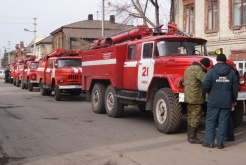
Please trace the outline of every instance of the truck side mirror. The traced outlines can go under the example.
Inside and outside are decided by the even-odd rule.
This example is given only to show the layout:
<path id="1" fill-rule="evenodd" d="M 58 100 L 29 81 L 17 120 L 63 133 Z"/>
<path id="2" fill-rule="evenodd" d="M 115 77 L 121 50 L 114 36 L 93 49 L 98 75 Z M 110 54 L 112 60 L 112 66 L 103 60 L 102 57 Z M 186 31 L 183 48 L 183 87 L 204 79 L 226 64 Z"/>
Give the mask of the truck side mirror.
<path id="1" fill-rule="evenodd" d="M 58 67 L 58 63 L 56 61 L 54 64 L 55 67 Z"/>

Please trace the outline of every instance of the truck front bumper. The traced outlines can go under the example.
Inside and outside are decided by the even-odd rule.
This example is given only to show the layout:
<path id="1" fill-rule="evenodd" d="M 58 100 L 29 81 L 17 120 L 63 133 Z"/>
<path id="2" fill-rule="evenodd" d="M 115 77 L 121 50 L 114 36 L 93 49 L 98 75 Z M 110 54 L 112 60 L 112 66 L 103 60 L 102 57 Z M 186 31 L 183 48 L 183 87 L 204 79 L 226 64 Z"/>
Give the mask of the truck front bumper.
<path id="1" fill-rule="evenodd" d="M 82 85 L 68 85 L 64 86 L 59 86 L 59 89 L 81 89 L 82 87 Z"/>
<path id="2" fill-rule="evenodd" d="M 39 83 L 35 80 L 36 81 L 31 80 L 30 79 L 30 83 Z"/>

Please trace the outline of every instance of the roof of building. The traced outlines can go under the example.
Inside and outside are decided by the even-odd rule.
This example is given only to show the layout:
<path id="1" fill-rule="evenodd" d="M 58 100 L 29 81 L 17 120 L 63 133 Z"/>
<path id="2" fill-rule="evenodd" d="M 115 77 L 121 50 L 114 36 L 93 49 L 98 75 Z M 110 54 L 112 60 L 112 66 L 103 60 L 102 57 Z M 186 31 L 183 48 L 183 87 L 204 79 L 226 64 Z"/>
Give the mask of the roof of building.
<path id="1" fill-rule="evenodd" d="M 36 43 L 37 45 L 42 44 L 51 44 L 52 42 L 53 35 L 52 37 L 51 35 L 43 39 Z"/>
<path id="2" fill-rule="evenodd" d="M 88 20 L 85 20 L 65 25 L 57 29 L 50 34 L 53 35 L 54 35 L 62 31 L 69 37 L 89 38 L 100 38 L 102 35 L 102 21 L 100 20 L 93 20 L 93 18 L 90 14 L 88 17 Z M 105 36 L 109 36 L 119 32 L 125 30 L 132 28 L 133 28 L 133 25 L 127 25 L 123 24 L 115 23 L 115 19 L 114 16 L 112 16 L 109 21 L 104 21 Z"/>

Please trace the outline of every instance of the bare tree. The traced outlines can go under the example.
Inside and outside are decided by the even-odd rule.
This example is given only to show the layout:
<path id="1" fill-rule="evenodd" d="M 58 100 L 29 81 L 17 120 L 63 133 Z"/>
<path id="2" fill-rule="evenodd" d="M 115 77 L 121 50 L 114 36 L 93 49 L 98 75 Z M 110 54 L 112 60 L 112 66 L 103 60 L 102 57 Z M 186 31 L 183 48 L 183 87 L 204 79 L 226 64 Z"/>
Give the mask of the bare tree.
<path id="1" fill-rule="evenodd" d="M 159 19 L 159 7 L 158 0 L 150 0 L 150 1 L 155 8 L 155 17 L 156 21 L 155 19 L 156 23 L 156 26 L 160 26 Z"/>
<path id="2" fill-rule="evenodd" d="M 156 26 L 160 26 L 160 18 L 167 20 L 163 22 L 167 22 L 168 20 L 173 22 L 174 20 L 174 1 L 176 0 L 162 0 L 161 2 L 157 0 L 131 0 L 129 1 L 115 0 L 115 4 L 111 3 L 110 0 L 108 0 L 107 10 L 109 13 L 113 13 L 117 16 L 116 17 L 121 19 L 124 24 L 130 23 L 132 24 L 137 21 L 142 20 L 142 24 L 147 25 L 154 27 Z M 154 10 L 154 15 L 153 13 Z"/>
<path id="3" fill-rule="evenodd" d="M 175 19 L 174 10 L 174 6 L 175 0 L 169 0 L 171 1 L 170 10 L 170 22 L 175 23 Z"/>
<path id="4" fill-rule="evenodd" d="M 129 1 L 119 2 L 117 0 L 115 4 L 110 3 L 110 5 L 108 5 L 108 11 L 113 12 L 115 13 L 117 17 L 121 18 L 125 18 L 123 20 L 123 23 L 130 23 L 137 19 L 142 19 L 144 25 L 148 25 L 147 24 L 153 27 L 157 25 L 159 25 L 159 7 L 158 0 L 133 0 Z M 147 15 L 147 9 L 149 9 L 154 6 L 155 10 L 155 24 Z M 152 6 L 148 4 L 151 4 L 148 2 L 151 2 Z"/>

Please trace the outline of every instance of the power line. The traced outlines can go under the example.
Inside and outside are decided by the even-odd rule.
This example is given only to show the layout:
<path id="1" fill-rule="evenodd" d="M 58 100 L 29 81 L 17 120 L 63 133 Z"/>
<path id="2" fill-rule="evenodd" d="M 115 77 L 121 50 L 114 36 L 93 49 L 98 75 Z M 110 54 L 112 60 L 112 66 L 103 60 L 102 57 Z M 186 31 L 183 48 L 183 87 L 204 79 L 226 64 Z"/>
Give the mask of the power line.
<path id="1" fill-rule="evenodd" d="M 3 2 L 8 0 L 0 0 L 0 2 Z"/>
<path id="2" fill-rule="evenodd" d="M 11 22 L 1 22 L 0 20 L 0 23 L 5 24 L 33 24 L 31 23 L 23 23 Z"/>
<path id="3" fill-rule="evenodd" d="M 0 17 L 8 18 L 15 19 L 31 19 L 31 17 L 16 17 L 8 16 L 0 15 Z M 0 2 L 1 2 L 1 1 L 0 0 Z"/>

